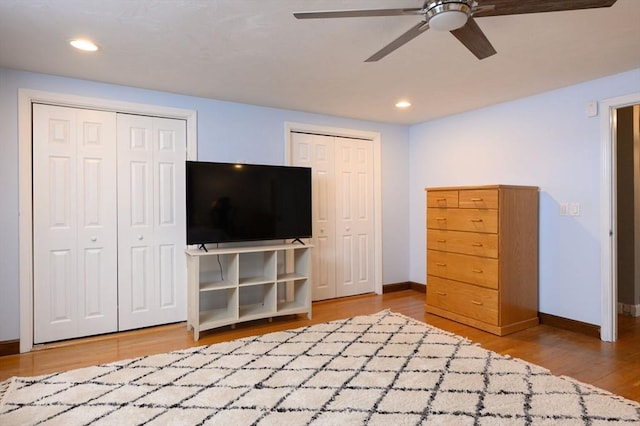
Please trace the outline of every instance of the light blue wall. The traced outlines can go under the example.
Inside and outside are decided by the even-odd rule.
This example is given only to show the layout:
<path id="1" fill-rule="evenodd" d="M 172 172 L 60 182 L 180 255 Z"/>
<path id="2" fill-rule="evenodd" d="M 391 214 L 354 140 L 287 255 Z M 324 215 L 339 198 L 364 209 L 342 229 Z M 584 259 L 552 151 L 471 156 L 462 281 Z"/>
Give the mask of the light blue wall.
<path id="1" fill-rule="evenodd" d="M 241 104 L 105 84 L 0 68 L 0 201 L 0 342 L 19 338 L 19 281 L 18 198 L 18 89 L 22 88 L 138 103 L 197 110 L 198 116 L 198 153 L 201 160 L 279 164 L 284 163 L 284 122 L 293 122 L 377 132 L 381 134 L 382 179 L 383 275 L 382 280 L 384 284 L 408 281 L 409 261 L 408 249 L 409 227 L 407 220 L 409 186 L 408 157 L 409 150 L 407 126 L 385 124 Z"/>
<path id="2" fill-rule="evenodd" d="M 413 126 L 410 130 L 410 207 L 411 249 L 410 280 L 425 283 L 425 186 L 497 184 L 535 185 L 540 187 L 540 312 L 600 325 L 600 143 L 600 117 L 586 117 L 586 103 L 640 92 L 640 69 L 506 103 Z M 581 203 L 580 216 L 560 216 L 560 202 Z"/>
<path id="3" fill-rule="evenodd" d="M 633 71 L 514 101 L 409 127 L 377 123 L 178 95 L 0 68 L 0 223 L 0 341 L 17 339 L 19 334 L 17 90 L 21 88 L 197 110 L 199 159 L 280 164 L 284 161 L 284 122 L 294 122 L 380 132 L 382 137 L 383 284 L 407 281 L 425 283 L 424 188 L 428 186 L 491 184 L 495 183 L 537 185 L 541 188 L 540 219 L 540 311 L 593 324 L 600 324 L 600 242 L 599 238 L 600 142 L 599 118 L 587 118 L 584 111 L 587 102 L 640 92 L 640 70 Z M 577 202 L 581 204 L 581 216 L 559 216 L 560 202 Z"/>

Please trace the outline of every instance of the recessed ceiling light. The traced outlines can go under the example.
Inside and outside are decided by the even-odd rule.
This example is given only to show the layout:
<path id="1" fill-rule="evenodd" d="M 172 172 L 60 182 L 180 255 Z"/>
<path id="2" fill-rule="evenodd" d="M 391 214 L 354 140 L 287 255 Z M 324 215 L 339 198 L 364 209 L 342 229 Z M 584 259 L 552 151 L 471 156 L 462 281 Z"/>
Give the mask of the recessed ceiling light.
<path id="1" fill-rule="evenodd" d="M 80 39 L 75 39 L 70 41 L 70 45 L 77 49 L 85 51 L 88 51 L 93 52 L 98 50 L 98 46 L 92 42 L 88 40 Z"/>
<path id="2" fill-rule="evenodd" d="M 411 106 L 411 103 L 407 101 L 400 101 L 395 104 L 395 106 L 398 108 L 407 108 Z"/>

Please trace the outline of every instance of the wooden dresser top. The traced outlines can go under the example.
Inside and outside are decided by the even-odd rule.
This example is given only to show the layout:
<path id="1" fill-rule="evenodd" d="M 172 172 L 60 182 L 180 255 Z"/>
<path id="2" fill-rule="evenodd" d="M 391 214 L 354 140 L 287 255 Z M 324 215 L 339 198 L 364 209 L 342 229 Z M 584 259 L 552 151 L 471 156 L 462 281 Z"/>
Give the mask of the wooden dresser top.
<path id="1" fill-rule="evenodd" d="M 427 191 L 452 190 L 462 190 L 485 189 L 504 189 L 502 188 L 511 189 L 519 189 L 536 190 L 540 189 L 536 186 L 531 186 L 511 185 L 496 184 L 492 185 L 488 185 L 466 186 L 457 186 L 435 187 L 428 187 L 424 189 Z"/>

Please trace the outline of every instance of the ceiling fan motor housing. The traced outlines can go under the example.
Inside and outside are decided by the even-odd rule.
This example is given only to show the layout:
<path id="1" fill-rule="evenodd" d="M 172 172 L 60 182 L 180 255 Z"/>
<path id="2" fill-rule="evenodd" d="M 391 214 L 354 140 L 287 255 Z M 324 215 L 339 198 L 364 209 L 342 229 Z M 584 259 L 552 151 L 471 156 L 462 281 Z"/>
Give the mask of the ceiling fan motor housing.
<path id="1" fill-rule="evenodd" d="M 477 3 L 473 0 L 435 0 L 428 1 L 424 8 L 425 12 L 425 16 L 430 28 L 446 31 L 452 31 L 465 25 L 472 12 L 473 8 Z"/>

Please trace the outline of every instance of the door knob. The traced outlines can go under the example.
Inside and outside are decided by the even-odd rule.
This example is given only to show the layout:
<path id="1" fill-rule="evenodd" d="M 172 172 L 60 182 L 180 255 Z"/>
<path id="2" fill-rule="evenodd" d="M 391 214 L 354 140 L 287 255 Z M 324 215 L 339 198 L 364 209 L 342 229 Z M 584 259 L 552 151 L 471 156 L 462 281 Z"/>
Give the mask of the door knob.
<path id="1" fill-rule="evenodd" d="M 142 239 L 143 241 L 144 236 L 143 238 L 143 235 L 138 235 L 137 239 L 141 241 Z"/>
<path id="2" fill-rule="evenodd" d="M 93 242 L 97 241 L 97 237 L 96 236 L 92 236 L 91 235 L 90 240 Z"/>

